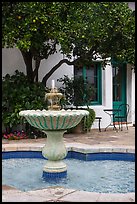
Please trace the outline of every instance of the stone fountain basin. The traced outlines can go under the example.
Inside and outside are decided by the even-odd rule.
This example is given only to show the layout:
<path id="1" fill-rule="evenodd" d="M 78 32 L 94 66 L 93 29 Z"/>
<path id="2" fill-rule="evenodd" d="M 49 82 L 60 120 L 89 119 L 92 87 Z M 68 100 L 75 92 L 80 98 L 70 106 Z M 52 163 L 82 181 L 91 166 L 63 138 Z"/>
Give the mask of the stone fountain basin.
<path id="1" fill-rule="evenodd" d="M 89 115 L 89 112 L 85 110 L 65 110 L 63 109 L 58 111 L 46 110 L 28 110 L 20 111 L 19 114 L 20 116 L 24 116 L 29 123 L 31 125 L 39 129 L 44 130 L 65 130 L 74 127 L 80 122 L 83 117 Z"/>

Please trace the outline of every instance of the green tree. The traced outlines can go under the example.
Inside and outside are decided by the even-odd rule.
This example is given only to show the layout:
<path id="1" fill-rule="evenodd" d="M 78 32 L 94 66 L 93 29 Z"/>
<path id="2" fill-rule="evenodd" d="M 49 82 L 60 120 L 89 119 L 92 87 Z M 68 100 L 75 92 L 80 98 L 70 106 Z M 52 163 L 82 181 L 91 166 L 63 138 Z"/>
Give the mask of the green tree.
<path id="1" fill-rule="evenodd" d="M 134 64 L 135 48 L 135 16 L 131 9 L 128 8 L 128 3 L 124 2 L 47 2 L 2 2 L 2 41 L 3 47 L 15 47 L 19 48 L 23 56 L 26 67 L 26 72 L 28 77 L 32 82 L 38 79 L 38 70 L 42 59 L 48 59 L 49 56 L 57 52 L 57 45 L 61 45 L 59 52 L 63 54 L 64 58 L 57 63 L 54 67 L 51 67 L 50 71 L 44 76 L 42 81 L 46 86 L 47 79 L 64 63 L 69 65 L 84 64 L 88 64 L 97 57 L 101 56 L 104 60 L 104 64 L 106 63 L 105 59 L 109 57 L 116 59 L 122 62 L 124 61 L 129 63 Z M 35 69 L 32 68 L 32 59 L 34 59 L 36 63 Z"/>

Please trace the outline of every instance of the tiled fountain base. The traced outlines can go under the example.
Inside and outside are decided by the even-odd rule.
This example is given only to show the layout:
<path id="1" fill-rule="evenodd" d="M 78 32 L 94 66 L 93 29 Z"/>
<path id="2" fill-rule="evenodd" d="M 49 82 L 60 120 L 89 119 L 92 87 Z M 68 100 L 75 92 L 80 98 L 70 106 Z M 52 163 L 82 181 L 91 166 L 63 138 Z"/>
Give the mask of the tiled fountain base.
<path id="1" fill-rule="evenodd" d="M 74 189 L 67 189 L 60 187 L 54 187 L 43 189 L 25 192 L 23 192 L 17 189 L 9 188 L 4 188 L 3 186 L 2 191 L 3 189 L 2 196 L 2 202 L 20 202 L 18 201 L 27 202 L 135 202 L 135 193 L 104 193 L 100 193 L 81 191 Z M 68 143 L 70 144 L 66 144 L 68 151 L 73 152 L 76 154 L 81 156 L 83 152 L 85 156 L 86 155 L 90 155 L 90 153 L 97 153 L 102 152 L 106 153 L 110 152 L 121 153 L 128 153 L 130 154 L 128 155 L 133 155 L 129 153 L 136 153 L 134 147 L 129 146 L 121 147 L 120 146 L 112 147 L 106 146 L 102 147 L 98 146 L 94 146 L 78 143 Z M 44 144 L 36 143 L 38 144 L 23 144 L 19 143 L 21 144 L 3 144 L 2 148 L 3 152 L 12 152 L 15 156 L 14 152 L 17 151 L 19 152 L 22 151 L 30 152 L 31 157 L 35 155 L 31 151 L 36 151 L 37 153 L 41 151 Z M 20 156 L 19 154 L 18 157 Z"/>
<path id="2" fill-rule="evenodd" d="M 62 178 L 66 178 L 67 176 L 67 171 L 59 172 L 53 172 L 55 173 L 47 172 L 43 171 L 43 176 L 42 174 L 43 179 L 46 179 L 46 181 L 49 180 L 54 180 L 55 182 L 55 178 L 57 180 Z"/>

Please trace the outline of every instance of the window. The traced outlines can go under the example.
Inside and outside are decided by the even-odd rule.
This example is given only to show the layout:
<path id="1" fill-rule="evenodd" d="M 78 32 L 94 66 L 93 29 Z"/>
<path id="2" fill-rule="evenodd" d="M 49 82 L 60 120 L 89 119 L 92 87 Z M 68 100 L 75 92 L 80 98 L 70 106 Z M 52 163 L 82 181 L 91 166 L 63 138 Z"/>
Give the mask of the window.
<path id="1" fill-rule="evenodd" d="M 102 95 L 101 86 L 102 88 L 101 84 L 102 80 L 100 79 L 102 78 L 101 75 L 101 64 L 99 63 L 95 63 L 88 66 L 74 67 L 74 75 L 76 79 L 76 77 L 80 77 L 82 76 L 85 82 L 86 82 L 91 85 L 92 88 L 93 86 L 93 92 L 91 94 L 90 104 L 93 105 L 97 105 L 102 103 L 102 97 L 101 97 Z"/>

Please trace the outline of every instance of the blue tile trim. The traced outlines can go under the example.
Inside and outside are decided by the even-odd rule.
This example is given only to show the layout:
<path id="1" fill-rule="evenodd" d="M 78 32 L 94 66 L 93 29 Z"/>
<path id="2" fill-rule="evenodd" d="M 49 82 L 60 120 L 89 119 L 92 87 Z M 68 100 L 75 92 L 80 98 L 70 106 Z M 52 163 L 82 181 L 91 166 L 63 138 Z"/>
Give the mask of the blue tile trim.
<path id="1" fill-rule="evenodd" d="M 82 160 L 86 161 L 86 155 L 88 154 L 78 152 L 72 151 L 71 156 L 71 158 Z"/>
<path id="2" fill-rule="evenodd" d="M 88 154 L 73 151 L 69 151 L 66 157 L 67 158 L 72 158 L 86 161 L 103 160 L 116 160 L 131 161 L 135 162 L 135 154 L 133 153 L 120 153 L 108 152 L 90 153 L 86 153 Z M 43 156 L 41 151 L 11 151 L 6 152 L 2 152 L 2 159 L 19 158 L 35 158 L 46 159 Z"/>
<path id="3" fill-rule="evenodd" d="M 60 179 L 59 180 L 62 178 L 66 178 L 67 176 L 67 169 L 66 171 L 60 172 L 56 172 L 52 173 L 43 171 L 43 173 L 42 178 L 47 181 L 48 179 L 48 181 L 53 179 L 55 182 L 55 178 L 56 180 Z"/>
<path id="4" fill-rule="evenodd" d="M 64 158 L 72 158 L 72 151 L 68 151 L 66 157 Z"/>
<path id="5" fill-rule="evenodd" d="M 14 151 L 8 152 L 10 151 L 6 152 L 2 152 L 2 159 L 6 159 L 17 158 L 36 158 L 45 159 L 43 156 L 41 151 Z"/>
<path id="6" fill-rule="evenodd" d="M 113 153 L 114 152 L 110 153 L 111 152 L 107 153 L 101 152 L 99 153 L 94 153 L 90 154 L 92 153 L 86 155 L 86 161 L 102 160 L 115 160 L 119 161 L 117 160 L 128 161 L 135 161 L 135 154 L 133 153 L 115 153 L 117 152 Z"/>

